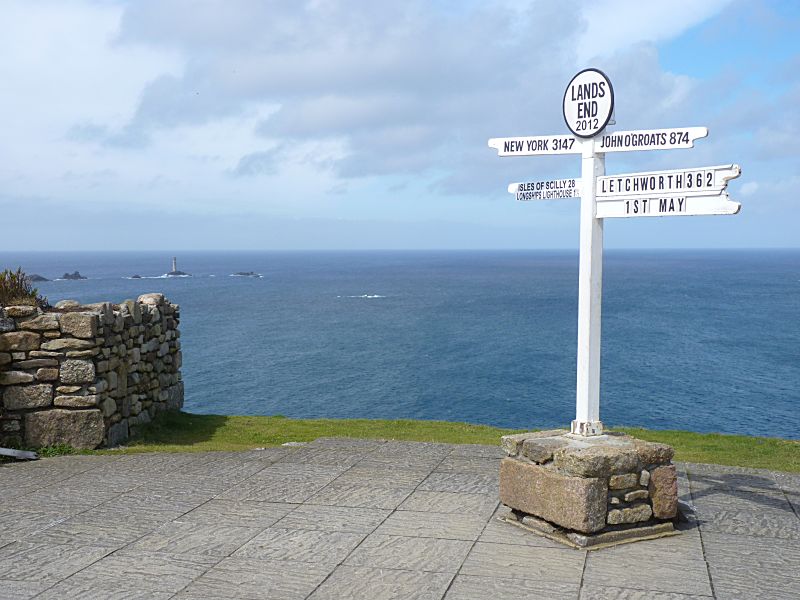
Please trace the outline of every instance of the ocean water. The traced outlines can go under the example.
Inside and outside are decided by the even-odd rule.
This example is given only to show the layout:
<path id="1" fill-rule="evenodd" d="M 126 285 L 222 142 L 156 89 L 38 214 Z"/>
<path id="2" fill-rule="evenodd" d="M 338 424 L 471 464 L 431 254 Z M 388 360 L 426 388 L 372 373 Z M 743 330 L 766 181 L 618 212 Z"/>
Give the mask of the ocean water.
<path id="1" fill-rule="evenodd" d="M 180 305 L 187 411 L 200 413 L 332 417 L 445 419 L 512 427 L 567 426 L 574 417 L 578 255 L 571 252 L 182 252 L 177 266 L 193 278 L 131 280 L 129 275 L 157 276 L 170 269 L 168 253 L 0 253 L 0 268 L 19 266 L 50 278 L 78 269 L 89 280 L 41 282 L 38 289 L 53 302 L 70 297 L 84 302 L 117 301 L 158 290 Z M 800 250 L 784 251 L 606 251 L 604 273 L 601 417 L 605 423 L 799 438 L 800 432 Z M 264 278 L 229 277 L 234 271 L 257 271 Z"/>

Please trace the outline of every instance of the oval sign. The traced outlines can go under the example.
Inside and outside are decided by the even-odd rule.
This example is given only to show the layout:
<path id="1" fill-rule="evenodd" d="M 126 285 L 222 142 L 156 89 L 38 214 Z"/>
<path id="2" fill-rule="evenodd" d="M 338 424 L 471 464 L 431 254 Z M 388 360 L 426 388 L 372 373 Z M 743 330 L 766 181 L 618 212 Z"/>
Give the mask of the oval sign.
<path id="1" fill-rule="evenodd" d="M 563 101 L 563 116 L 568 127 L 573 134 L 581 138 L 590 138 L 600 133 L 608 123 L 614 110 L 614 94 L 611 82 L 603 72 L 593 67 L 582 71 L 575 75 L 566 88 Z"/>

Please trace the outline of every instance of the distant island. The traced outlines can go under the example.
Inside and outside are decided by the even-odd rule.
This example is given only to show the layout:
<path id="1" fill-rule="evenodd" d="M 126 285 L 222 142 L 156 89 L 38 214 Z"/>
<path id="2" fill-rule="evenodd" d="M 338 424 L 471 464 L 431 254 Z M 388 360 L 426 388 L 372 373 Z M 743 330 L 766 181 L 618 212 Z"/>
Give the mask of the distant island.
<path id="1" fill-rule="evenodd" d="M 247 271 L 249 272 L 238 272 L 231 274 L 231 276 L 240 277 L 245 277 L 260 278 L 264 277 L 260 274 L 252 271 Z"/>
<path id="2" fill-rule="evenodd" d="M 61 278 L 61 279 L 68 280 L 86 280 L 87 278 L 79 273 L 77 270 L 72 273 L 64 273 L 64 274 Z"/>
<path id="3" fill-rule="evenodd" d="M 31 274 L 26 276 L 29 281 L 32 282 L 45 282 L 50 281 L 50 280 L 38 274 Z"/>

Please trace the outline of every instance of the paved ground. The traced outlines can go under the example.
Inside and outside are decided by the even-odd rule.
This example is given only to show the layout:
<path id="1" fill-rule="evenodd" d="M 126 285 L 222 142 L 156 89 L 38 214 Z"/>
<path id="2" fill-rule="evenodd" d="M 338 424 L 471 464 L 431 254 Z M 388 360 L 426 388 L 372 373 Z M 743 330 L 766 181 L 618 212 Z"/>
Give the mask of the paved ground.
<path id="1" fill-rule="evenodd" d="M 800 476 L 703 465 L 680 465 L 682 500 L 695 506 L 696 520 L 681 536 L 591 552 L 572 550 L 496 520 L 499 450 L 486 447 L 326 439 L 305 446 L 234 453 L 178 454 L 64 457 L 23 464 L 0 465 L 0 597 L 4 599 L 258 599 L 440 599 L 586 599 L 800 598 Z"/>

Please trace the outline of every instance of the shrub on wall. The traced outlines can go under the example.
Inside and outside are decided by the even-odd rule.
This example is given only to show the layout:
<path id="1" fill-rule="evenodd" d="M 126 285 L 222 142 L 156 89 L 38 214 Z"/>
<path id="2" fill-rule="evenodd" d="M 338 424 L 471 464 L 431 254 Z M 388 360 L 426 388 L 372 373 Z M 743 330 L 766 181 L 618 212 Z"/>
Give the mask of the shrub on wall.
<path id="1" fill-rule="evenodd" d="M 32 287 L 31 281 L 20 267 L 15 271 L 8 269 L 0 272 L 0 306 L 21 305 L 31 305 L 45 308 L 49 306 L 47 299 L 39 295 L 38 289 Z"/>

